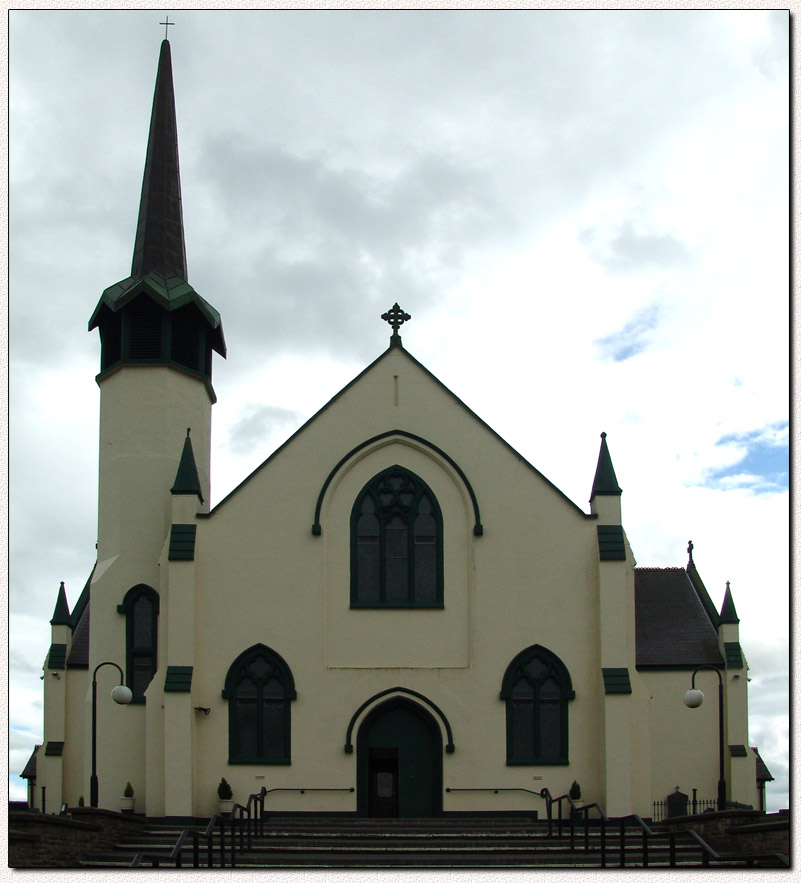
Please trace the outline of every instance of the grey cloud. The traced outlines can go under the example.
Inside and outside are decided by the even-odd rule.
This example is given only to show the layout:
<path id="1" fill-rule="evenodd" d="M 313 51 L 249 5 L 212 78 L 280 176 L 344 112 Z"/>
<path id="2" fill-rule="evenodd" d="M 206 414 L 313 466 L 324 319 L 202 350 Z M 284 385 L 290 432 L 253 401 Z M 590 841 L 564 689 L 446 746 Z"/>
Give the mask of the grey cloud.
<path id="1" fill-rule="evenodd" d="M 658 304 L 651 304 L 642 309 L 618 331 L 594 341 L 594 345 L 598 347 L 602 357 L 618 362 L 626 360 L 645 350 L 649 344 L 648 333 L 657 326 L 660 315 L 660 309 Z"/>
<path id="2" fill-rule="evenodd" d="M 690 262 L 692 256 L 687 246 L 672 234 L 646 234 L 637 232 L 629 219 L 613 234 L 607 235 L 595 228 L 589 228 L 581 231 L 578 238 L 593 259 L 606 268 L 614 272 L 624 273 L 656 268 L 667 269 L 684 265 Z"/>
<path id="3" fill-rule="evenodd" d="M 270 405 L 264 406 L 250 406 L 245 414 L 238 419 L 230 429 L 228 446 L 233 453 L 240 455 L 248 454 L 252 451 L 259 448 L 264 449 L 266 441 L 277 432 L 291 430 L 298 426 L 302 419 L 302 415 L 298 412 Z"/>
<path id="4" fill-rule="evenodd" d="M 297 157 L 277 148 L 258 148 L 221 138 L 208 144 L 202 162 L 208 172 L 206 198 L 213 203 L 219 225 L 202 244 L 194 275 L 205 279 L 202 293 L 221 311 L 227 335 L 254 358 L 268 349 L 273 353 L 319 345 L 333 353 L 347 338 L 351 356 L 374 357 L 386 341 L 377 317 L 397 299 L 412 315 L 436 299 L 441 288 L 457 279 L 477 251 L 498 243 L 509 228 L 479 173 L 446 158 L 427 155 L 415 157 L 404 170 L 381 174 L 339 167 L 327 157 Z"/>

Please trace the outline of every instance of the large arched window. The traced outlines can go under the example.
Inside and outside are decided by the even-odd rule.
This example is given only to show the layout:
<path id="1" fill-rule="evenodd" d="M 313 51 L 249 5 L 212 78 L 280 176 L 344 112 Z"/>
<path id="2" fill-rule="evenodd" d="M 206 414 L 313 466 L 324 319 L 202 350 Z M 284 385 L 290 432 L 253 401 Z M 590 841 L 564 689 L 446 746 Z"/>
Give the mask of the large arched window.
<path id="1" fill-rule="evenodd" d="M 291 760 L 290 741 L 290 701 L 297 697 L 290 668 L 279 654 L 262 644 L 257 644 L 240 655 L 231 666 L 227 674 L 223 696 L 229 702 L 229 763 L 289 764 Z"/>
<path id="2" fill-rule="evenodd" d="M 557 656 L 540 645 L 533 645 L 520 653 L 512 660 L 504 675 L 500 698 L 506 702 L 507 765 L 546 765 L 567 764 L 569 760 L 568 715 L 568 701 L 575 697 L 568 670 Z"/>
<path id="3" fill-rule="evenodd" d="M 372 608 L 443 607 L 442 516 L 435 496 L 422 479 L 396 464 L 371 480 L 360 493 L 353 507 L 351 519 L 351 606 Z"/>
<path id="4" fill-rule="evenodd" d="M 157 669 L 157 657 L 159 596 L 151 587 L 141 584 L 130 589 L 117 609 L 126 616 L 126 681 L 133 694 L 133 702 L 145 702 L 145 691 Z"/>

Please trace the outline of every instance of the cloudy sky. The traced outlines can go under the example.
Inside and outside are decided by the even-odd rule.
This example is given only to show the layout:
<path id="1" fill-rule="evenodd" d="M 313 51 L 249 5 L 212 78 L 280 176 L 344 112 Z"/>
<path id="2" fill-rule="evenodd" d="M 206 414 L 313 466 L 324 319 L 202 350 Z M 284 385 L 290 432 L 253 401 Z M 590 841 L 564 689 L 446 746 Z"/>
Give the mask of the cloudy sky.
<path id="1" fill-rule="evenodd" d="M 750 736 L 778 781 L 768 785 L 768 809 L 788 806 L 789 580 L 788 13 L 754 11 L 516 11 L 181 11 L 170 13 L 189 280 L 222 314 L 229 357 L 215 364 L 212 504 L 222 498 L 387 345 L 389 329 L 378 317 L 397 300 L 414 318 L 402 329 L 406 348 L 586 512 L 601 434 L 605 430 L 623 495 L 624 525 L 640 566 L 684 566 L 688 539 L 706 586 L 718 607 L 730 580 L 750 670 Z M 41 735 L 41 667 L 50 642 L 49 624 L 61 579 L 73 606 L 95 561 L 99 339 L 86 325 L 103 289 L 129 275 L 163 11 L 137 12 L 10 12 L 10 780 L 12 797 L 25 796 L 18 774 Z"/>

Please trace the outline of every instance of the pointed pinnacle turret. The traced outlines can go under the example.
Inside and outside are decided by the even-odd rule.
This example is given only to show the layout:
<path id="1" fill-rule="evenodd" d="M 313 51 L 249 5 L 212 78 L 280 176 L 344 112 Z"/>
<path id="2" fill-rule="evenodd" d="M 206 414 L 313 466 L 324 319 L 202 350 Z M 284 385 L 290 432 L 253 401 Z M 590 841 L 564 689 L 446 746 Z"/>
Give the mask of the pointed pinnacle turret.
<path id="1" fill-rule="evenodd" d="M 622 490 L 618 484 L 606 440 L 606 432 L 601 432 L 601 446 L 590 499 L 591 503 L 596 496 L 621 496 Z"/>
<path id="2" fill-rule="evenodd" d="M 53 615 L 50 621 L 50 625 L 64 625 L 71 626 L 71 620 L 64 582 L 61 581 L 58 596 Z"/>
<path id="3" fill-rule="evenodd" d="M 190 437 L 190 429 L 188 428 L 180 461 L 174 484 L 170 491 L 174 495 L 197 495 L 201 503 L 204 502 L 197 469 Z"/>
<path id="4" fill-rule="evenodd" d="M 161 45 L 142 188 L 139 215 L 131 275 L 138 278 L 154 271 L 164 276 L 176 276 L 187 281 L 186 257 L 182 216 L 176 118 L 170 48 L 169 40 L 164 39 Z"/>
<path id="5" fill-rule="evenodd" d="M 736 611 L 732 596 L 729 582 L 727 580 L 723 604 L 720 613 L 720 624 L 738 624 L 740 621 Z"/>

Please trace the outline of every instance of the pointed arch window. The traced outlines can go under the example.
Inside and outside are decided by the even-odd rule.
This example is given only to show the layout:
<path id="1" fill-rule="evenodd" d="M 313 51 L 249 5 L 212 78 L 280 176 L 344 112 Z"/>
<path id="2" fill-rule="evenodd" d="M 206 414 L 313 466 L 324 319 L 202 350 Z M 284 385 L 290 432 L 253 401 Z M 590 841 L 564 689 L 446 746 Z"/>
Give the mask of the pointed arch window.
<path id="1" fill-rule="evenodd" d="M 222 695 L 229 703 L 229 763 L 289 764 L 291 760 L 291 701 L 296 698 L 293 676 L 287 664 L 279 654 L 263 644 L 257 644 L 239 655 L 229 669 Z"/>
<path id="2" fill-rule="evenodd" d="M 159 606 L 159 597 L 155 590 L 143 583 L 130 589 L 117 609 L 126 616 L 126 682 L 133 694 L 132 702 L 145 702 L 145 692 L 157 669 L 158 620 Z"/>
<path id="3" fill-rule="evenodd" d="M 394 466 L 373 478 L 360 493 L 353 507 L 351 519 L 351 607 L 374 608 L 443 607 L 443 583 L 442 516 L 436 497 L 422 479 L 400 466 Z"/>
<path id="4" fill-rule="evenodd" d="M 507 765 L 556 765 L 569 763 L 568 704 L 575 696 L 568 670 L 557 656 L 540 645 L 533 645 L 517 655 L 507 668 L 503 680 L 500 698 L 506 702 Z"/>

